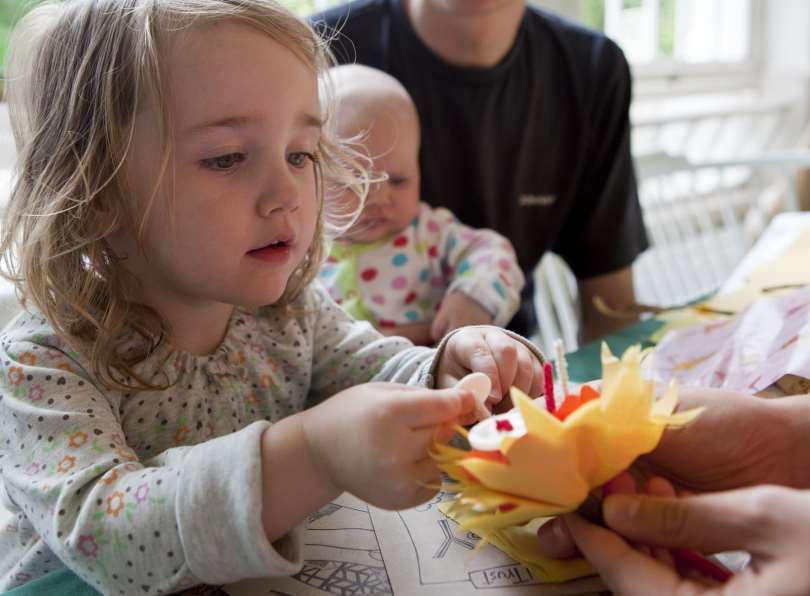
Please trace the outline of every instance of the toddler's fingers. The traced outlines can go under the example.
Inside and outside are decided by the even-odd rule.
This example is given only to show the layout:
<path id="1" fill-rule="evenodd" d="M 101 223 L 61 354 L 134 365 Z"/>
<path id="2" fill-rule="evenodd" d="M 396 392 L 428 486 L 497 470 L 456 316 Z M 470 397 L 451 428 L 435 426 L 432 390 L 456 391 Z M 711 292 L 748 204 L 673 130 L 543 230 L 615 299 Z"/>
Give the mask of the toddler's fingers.
<path id="1" fill-rule="evenodd" d="M 536 398 L 544 393 L 544 376 L 542 363 L 532 354 L 530 352 L 532 371 L 532 384 L 528 395 L 533 398 Z"/>
<path id="2" fill-rule="evenodd" d="M 432 431 L 432 439 L 443 444 L 448 442 L 452 438 L 456 431 L 455 429 L 455 425 L 451 424 L 443 424 Z M 468 416 L 463 417 L 459 424 L 463 426 L 465 424 L 464 420 L 470 417 Z"/>
<path id="3" fill-rule="evenodd" d="M 475 409 L 475 398 L 470 391 L 457 388 L 450 388 L 439 390 L 426 390 L 424 393 L 420 392 L 418 398 L 412 400 L 410 396 L 392 403 L 393 415 L 400 417 L 409 426 L 414 429 L 428 427 L 432 429 L 441 424 L 455 422 Z"/>
<path id="4" fill-rule="evenodd" d="M 528 395 L 533 396 L 532 391 L 536 385 L 535 381 L 535 368 L 532 362 L 540 363 L 525 346 L 519 344 L 516 348 L 517 354 L 516 373 L 512 385 L 516 387 Z M 538 368 L 540 372 L 542 379 L 542 371 Z"/>
<path id="5" fill-rule="evenodd" d="M 474 372 L 480 372 L 486 374 L 492 382 L 490 396 L 499 396 L 503 394 L 499 364 L 486 338 L 478 329 L 471 329 L 468 333 L 466 329 L 452 337 L 460 340 L 454 343 L 451 338 L 451 343 L 448 347 L 448 352 L 452 351 L 456 363 L 465 369 Z M 497 333 L 507 338 L 502 332 Z"/>
<path id="6" fill-rule="evenodd" d="M 414 429 L 408 429 L 408 435 L 407 444 L 399 448 L 398 454 L 401 455 L 411 461 L 419 461 L 429 456 L 430 451 L 435 442 L 442 444 L 446 443 L 452 438 L 456 431 L 456 424 L 452 423 L 447 423 L 434 427 L 425 427 Z"/>
<path id="7" fill-rule="evenodd" d="M 493 385 L 491 396 L 500 398 L 515 381 L 518 373 L 518 349 L 524 347 L 501 330 L 488 330 L 484 336 L 485 340 L 498 371 L 498 384 L 493 378 Z"/>
<path id="8" fill-rule="evenodd" d="M 499 332 L 492 338 L 488 333 L 485 340 L 493 357 L 497 370 L 497 378 L 499 382 L 497 386 L 493 378 L 492 388 L 487 402 L 492 406 L 500 402 L 504 394 L 508 392 L 508 388 L 512 386 L 521 373 L 519 369 L 519 361 L 516 347 L 513 340 L 504 334 Z"/>
<path id="9" fill-rule="evenodd" d="M 430 458 L 425 458 L 412 464 L 409 476 L 420 486 L 432 489 L 434 495 L 441 483 L 441 474 L 435 462 Z"/>

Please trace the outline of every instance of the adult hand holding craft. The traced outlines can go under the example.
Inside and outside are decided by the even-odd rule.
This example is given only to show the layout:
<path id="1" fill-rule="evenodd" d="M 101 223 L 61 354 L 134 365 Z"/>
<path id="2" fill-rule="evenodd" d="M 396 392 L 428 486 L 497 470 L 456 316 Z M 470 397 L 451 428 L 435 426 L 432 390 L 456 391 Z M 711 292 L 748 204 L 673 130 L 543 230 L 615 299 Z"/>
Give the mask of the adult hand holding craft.
<path id="1" fill-rule="evenodd" d="M 681 407 L 707 406 L 702 415 L 688 427 L 666 432 L 658 447 L 640 463 L 675 480 L 679 486 L 699 490 L 719 490 L 725 492 L 675 499 L 662 496 L 660 479 L 652 482 L 657 498 L 612 496 L 605 500 L 605 519 L 611 528 L 635 541 L 664 546 L 683 546 L 705 552 L 742 548 L 753 553 L 755 565 L 734 578 L 728 588 L 735 593 L 764 593 L 785 585 L 798 586 L 796 593 L 807 591 L 805 549 L 797 548 L 810 522 L 807 512 L 810 497 L 806 491 L 770 486 L 731 490 L 756 484 L 774 484 L 806 489 L 810 484 L 809 468 L 810 442 L 804 432 L 809 406 L 805 395 L 772 400 L 762 400 L 734 392 L 703 389 L 689 389 L 681 392 Z M 539 549 L 546 554 L 565 556 L 573 554 L 576 545 L 595 566 L 613 588 L 622 593 L 643 593 L 653 585 L 667 585 L 672 590 L 689 587 L 673 570 L 639 552 L 633 552 L 619 536 L 587 524 L 578 518 L 568 517 L 544 526 L 539 535 Z M 625 514 L 637 504 L 635 515 Z M 624 564 L 631 559 L 643 566 Z M 631 566 L 633 587 L 629 586 Z"/>
<path id="2" fill-rule="evenodd" d="M 810 488 L 810 441 L 805 428 L 810 418 L 810 404 L 805 396 L 795 396 L 772 400 L 758 399 L 737 392 L 705 388 L 681 388 L 678 410 L 705 406 L 702 415 L 686 427 L 666 431 L 656 449 L 642 458 L 634 465 L 648 476 L 655 475 L 666 477 L 678 488 L 694 491 L 719 491 L 761 484 L 773 484 L 801 488 Z M 566 534 L 555 527 L 558 522 L 553 522 L 540 529 L 540 548 L 545 554 L 565 556 L 572 552 L 573 546 Z"/>
<path id="3" fill-rule="evenodd" d="M 677 498 L 671 484 L 659 477 L 648 482 L 647 495 L 613 494 L 605 499 L 603 511 L 605 522 L 613 531 L 590 524 L 575 514 L 564 516 L 563 522 L 579 549 L 615 593 L 633 596 L 652 593 L 727 594 L 744 595 L 775 594 L 806 594 L 810 589 L 810 557 L 807 550 L 807 537 L 810 530 L 810 491 L 767 485 L 728 491 Z M 707 553 L 744 549 L 752 555 L 751 563 L 720 587 L 684 571 L 672 561 L 671 548 L 686 548 Z M 638 549 L 632 548 L 622 536 L 638 544 L 651 545 Z"/>

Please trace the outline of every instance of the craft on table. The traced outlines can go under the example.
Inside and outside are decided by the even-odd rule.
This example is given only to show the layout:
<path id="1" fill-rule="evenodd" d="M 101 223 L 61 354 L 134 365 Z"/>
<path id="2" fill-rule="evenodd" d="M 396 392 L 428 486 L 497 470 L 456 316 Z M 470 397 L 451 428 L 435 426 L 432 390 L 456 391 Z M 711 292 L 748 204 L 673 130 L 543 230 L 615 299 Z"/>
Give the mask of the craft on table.
<path id="1" fill-rule="evenodd" d="M 628 468 L 636 458 L 655 449 L 666 427 L 686 425 L 700 413 L 699 409 L 673 413 L 677 402 L 677 384 L 672 381 L 662 398 L 656 400 L 654 384 L 641 376 L 641 350 L 638 346 L 629 348 L 619 361 L 604 344 L 602 350 L 603 377 L 600 392 L 585 384 L 577 394 L 564 391 L 560 406 L 556 407 L 547 381 L 546 400 L 533 400 L 514 387 L 510 390 L 514 410 L 484 419 L 469 430 L 458 429 L 468 439 L 471 449 L 466 450 L 435 442 L 431 453 L 438 465 L 452 480 L 444 489 L 458 494 L 447 512 L 465 528 L 486 535 L 494 531 L 538 519 L 575 510 L 584 502 L 590 492 Z"/>

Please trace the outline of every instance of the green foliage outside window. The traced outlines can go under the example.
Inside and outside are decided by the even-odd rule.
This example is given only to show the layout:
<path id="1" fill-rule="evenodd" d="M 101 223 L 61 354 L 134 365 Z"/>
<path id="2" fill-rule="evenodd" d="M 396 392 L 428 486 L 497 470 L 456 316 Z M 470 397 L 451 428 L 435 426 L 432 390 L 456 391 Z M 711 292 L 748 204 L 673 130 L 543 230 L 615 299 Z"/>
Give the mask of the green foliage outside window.
<path id="1" fill-rule="evenodd" d="M 659 0 L 658 16 L 659 24 L 659 31 L 658 50 L 661 56 L 668 57 L 673 57 L 676 0 Z M 605 27 L 605 0 L 580 0 L 579 13 L 583 24 L 593 29 L 604 31 Z M 624 0 L 622 9 L 636 9 L 641 7 L 641 0 Z"/>
<path id="2" fill-rule="evenodd" d="M 2 72 L 8 44 L 14 25 L 28 10 L 42 0 L 0 0 L 0 72 Z M 316 0 L 280 0 L 297 14 L 304 16 L 314 11 L 316 7 Z M 340 0 L 325 0 L 330 5 L 340 4 Z M 324 6 L 323 0 L 317 5 Z"/>
<path id="3" fill-rule="evenodd" d="M 5 62 L 6 51 L 13 27 L 17 20 L 29 10 L 31 6 L 36 4 L 38 0 L 0 0 L 0 72 Z"/>
<path id="4" fill-rule="evenodd" d="M 592 29 L 603 31 L 605 26 L 604 18 L 605 0 L 580 0 L 580 13 L 583 24 Z"/>
<path id="5" fill-rule="evenodd" d="M 661 0 L 659 10 L 659 50 L 662 56 L 673 57 L 675 20 L 675 0 Z"/>

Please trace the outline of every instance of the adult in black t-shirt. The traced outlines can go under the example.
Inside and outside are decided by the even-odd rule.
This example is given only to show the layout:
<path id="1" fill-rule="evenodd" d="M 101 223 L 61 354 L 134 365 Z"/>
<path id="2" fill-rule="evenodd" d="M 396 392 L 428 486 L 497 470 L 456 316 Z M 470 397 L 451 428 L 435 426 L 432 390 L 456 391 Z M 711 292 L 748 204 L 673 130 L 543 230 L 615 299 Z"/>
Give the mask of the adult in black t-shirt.
<path id="1" fill-rule="evenodd" d="M 357 0 L 310 17 L 316 29 L 334 36 L 331 47 L 339 63 L 356 62 L 382 69 L 400 80 L 412 96 L 421 117 L 422 139 L 421 149 L 422 201 L 450 209 L 468 226 L 493 228 L 511 239 L 527 276 L 548 249 L 562 255 L 578 279 L 587 337 L 594 337 L 610 331 L 617 323 L 602 317 L 592 305 L 592 296 L 599 295 L 618 308 L 634 303 L 630 264 L 648 246 L 638 201 L 630 149 L 629 106 L 632 94 L 628 65 L 620 49 L 608 38 L 525 4 L 526 0 Z M 529 288 L 524 294 L 524 307 L 510 326 L 525 335 L 536 327 Z"/>

